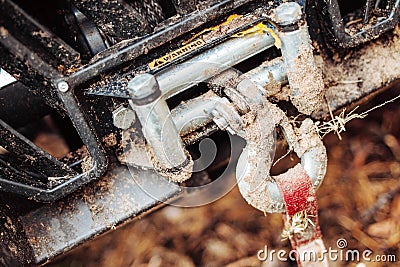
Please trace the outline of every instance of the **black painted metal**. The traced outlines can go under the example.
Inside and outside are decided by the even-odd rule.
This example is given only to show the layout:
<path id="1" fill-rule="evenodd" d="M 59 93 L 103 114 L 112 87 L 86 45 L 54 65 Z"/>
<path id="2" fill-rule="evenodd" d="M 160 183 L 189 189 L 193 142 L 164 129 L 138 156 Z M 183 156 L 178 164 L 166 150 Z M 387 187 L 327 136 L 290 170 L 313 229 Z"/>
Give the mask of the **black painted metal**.
<path id="1" fill-rule="evenodd" d="M 16 169 L 9 169 L 5 172 L 3 171 L 0 183 L 2 186 L 0 189 L 10 191 L 27 196 L 40 201 L 51 201 L 61 197 L 75 190 L 80 186 L 99 176 L 106 171 L 107 163 L 107 159 L 99 141 L 98 141 L 93 129 L 88 123 L 78 103 L 72 90 L 63 93 L 51 86 L 51 80 L 61 78 L 62 74 L 53 65 L 59 66 L 54 61 L 52 65 L 47 62 L 47 57 L 38 52 L 33 51 L 18 38 L 13 36 L 14 32 L 2 25 L 2 35 L 0 39 L 0 49 L 5 52 L 7 62 L 1 61 L 2 67 L 12 74 L 19 74 L 21 83 L 31 84 L 30 81 L 34 81 L 38 86 L 45 87 L 48 95 L 45 99 L 50 99 L 48 102 L 52 104 L 56 103 L 63 108 L 70 118 L 77 130 L 92 159 L 92 168 L 86 172 L 70 178 L 70 173 L 63 175 L 56 171 L 52 174 L 44 173 L 36 159 L 37 153 L 45 153 L 36 149 L 34 145 L 28 142 L 16 132 L 2 124 L 2 135 L 7 136 L 11 131 L 17 137 L 13 140 L 21 140 L 21 145 L 26 144 L 25 149 L 17 154 L 25 153 L 33 158 L 32 164 L 36 169 L 40 169 L 43 172 L 37 176 L 42 182 L 46 182 L 43 176 L 52 177 L 62 177 L 67 176 L 67 179 L 60 179 L 61 183 L 54 186 L 47 184 L 41 186 L 21 183 L 22 176 L 18 174 L 19 183 L 9 179 L 10 173 L 15 173 Z M 45 162 L 52 167 L 60 166 L 61 163 L 54 159 L 47 157 L 53 163 Z M 16 11 L 17 7 L 10 2 L 10 13 Z M 29 25 L 34 24 L 33 20 L 29 20 Z M 31 151 L 27 148 L 32 147 Z M 44 31 L 43 34 L 48 35 Z M 36 153 L 32 155 L 32 151 Z"/>
<path id="2" fill-rule="evenodd" d="M 39 201 L 52 201 L 62 197 L 78 188 L 91 180 L 100 176 L 104 171 L 106 164 L 101 159 L 102 156 L 97 154 L 97 158 L 91 157 L 95 159 L 92 167 L 89 171 L 79 174 L 74 171 L 35 145 L 16 131 L 0 120 L 0 145 L 10 153 L 0 156 L 0 190 L 20 194 Z"/>
<path id="3" fill-rule="evenodd" d="M 95 54 L 99 53 L 107 48 L 106 44 L 102 37 L 100 32 L 94 23 L 91 21 L 83 14 L 77 9 L 75 7 L 71 7 L 72 13 L 75 19 L 75 24 L 79 31 L 79 36 L 82 40 L 85 46 L 89 51 L 91 56 L 95 55 Z"/>
<path id="4" fill-rule="evenodd" d="M 3 205 L 0 205 L 0 266 L 5 267 L 33 266 L 35 262 L 33 251 L 28 241 L 23 229 L 22 225 L 19 220 L 20 210 L 10 206 L 9 205 L 5 205 L 0 201 Z"/>
<path id="5" fill-rule="evenodd" d="M 314 1 L 319 10 L 322 19 L 321 20 L 326 28 L 326 33 L 333 42 L 344 48 L 354 47 L 378 37 L 383 33 L 395 27 L 398 23 L 400 19 L 400 0 L 395 0 L 379 1 L 382 2 L 387 2 L 387 7 L 377 22 L 369 22 L 373 9 L 379 11 L 375 4 L 376 1 L 365 0 L 365 4 L 362 10 L 357 11 L 362 14 L 354 19 L 362 20 L 362 28 L 356 32 L 350 33 L 349 27 L 344 20 L 340 10 L 341 6 L 339 0 L 333 0 L 329 1 Z"/>
<path id="6" fill-rule="evenodd" d="M 73 0 L 70 2 L 93 23 L 95 23 L 102 32 L 114 43 L 119 42 L 123 40 L 145 35 L 146 33 L 150 33 L 151 28 L 147 19 L 125 1 L 109 1 L 87 0 L 83 1 L 79 0 Z"/>
<path id="7" fill-rule="evenodd" d="M 68 68 L 79 65 L 79 54 L 61 39 L 52 33 L 45 27 L 39 23 L 12 1 L 6 0 L 2 0 L 0 4 L 0 25 L 12 32 L 13 36 L 25 45 L 29 45 L 30 49 L 39 55 L 46 57 L 46 61 L 51 65 L 55 67 L 59 66 L 61 64 Z"/>
<path id="8" fill-rule="evenodd" d="M 209 21 L 214 19 L 222 14 L 226 13 L 250 1 L 242 0 L 226 0 L 218 2 L 219 3 L 181 18 L 174 22 L 170 26 L 161 29 L 148 36 L 138 40 L 131 40 L 114 46 L 99 54 L 93 62 L 70 75 L 66 80 L 71 87 L 75 87 L 85 82 L 94 78 L 98 75 L 134 59 L 143 54 L 145 54 L 150 50 L 170 41 L 175 38 L 196 28 Z"/>
<path id="9" fill-rule="evenodd" d="M 76 174 L 74 171 L 64 164 L 58 161 L 53 157 L 35 145 L 30 141 L 5 123 L 0 119 L 0 145 L 10 153 L 14 154 L 16 158 L 20 159 L 15 164 L 14 168 L 18 168 L 22 174 L 23 172 L 23 167 L 31 168 L 33 172 L 37 173 L 37 177 L 44 178 L 44 183 L 47 183 L 47 177 L 70 177 Z M 0 178 L 0 184 L 4 180 Z M 40 181 L 34 182 L 32 183 L 35 184 Z M 7 160 L 7 153 L 5 157 Z"/>

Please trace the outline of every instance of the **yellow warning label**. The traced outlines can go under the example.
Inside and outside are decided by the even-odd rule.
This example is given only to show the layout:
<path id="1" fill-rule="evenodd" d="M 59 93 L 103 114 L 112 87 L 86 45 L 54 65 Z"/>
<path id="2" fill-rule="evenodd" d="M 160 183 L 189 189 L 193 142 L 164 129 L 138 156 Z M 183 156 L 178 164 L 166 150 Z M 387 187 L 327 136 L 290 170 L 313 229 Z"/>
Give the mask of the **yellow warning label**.
<path id="1" fill-rule="evenodd" d="M 243 16 L 235 14 L 229 16 L 226 21 L 216 26 L 209 28 L 205 29 L 191 37 L 190 39 L 183 43 L 185 45 L 159 58 L 154 60 L 148 64 L 149 68 L 152 70 L 159 68 L 167 64 L 180 57 L 198 49 L 205 45 L 207 43 L 202 39 L 204 34 L 211 32 L 218 31 L 222 31 L 223 27 L 227 27 L 235 21 L 243 18 Z M 275 40 L 275 45 L 277 48 L 281 48 L 281 41 L 273 29 L 262 23 L 257 24 L 245 30 L 235 34 L 230 37 L 237 38 L 246 36 L 252 34 L 262 34 L 269 33 Z"/>
<path id="2" fill-rule="evenodd" d="M 157 59 L 156 59 L 148 64 L 149 68 L 152 70 L 156 69 L 172 61 L 177 58 L 178 58 L 195 50 L 205 45 L 207 43 L 203 40 L 201 39 L 197 39 L 187 44 L 182 47 L 175 50 Z"/>

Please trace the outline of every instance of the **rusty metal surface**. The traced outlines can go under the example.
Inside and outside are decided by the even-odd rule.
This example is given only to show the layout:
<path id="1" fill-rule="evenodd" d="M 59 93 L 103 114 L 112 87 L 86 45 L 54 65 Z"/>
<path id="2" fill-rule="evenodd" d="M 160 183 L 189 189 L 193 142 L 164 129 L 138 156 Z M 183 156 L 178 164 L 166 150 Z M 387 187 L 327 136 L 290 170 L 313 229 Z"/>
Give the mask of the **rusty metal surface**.
<path id="1" fill-rule="evenodd" d="M 62 200 L 43 206 L 24 215 L 20 219 L 28 241 L 33 251 L 34 258 L 37 264 L 41 264 L 70 249 L 106 231 L 113 229 L 120 224 L 145 212 L 159 204 L 158 200 L 168 200 L 179 193 L 179 187 L 153 172 L 140 170 L 118 165 L 104 177 L 98 181 Z M 145 183 L 147 188 L 152 187 L 152 197 L 141 189 L 140 183 Z"/>

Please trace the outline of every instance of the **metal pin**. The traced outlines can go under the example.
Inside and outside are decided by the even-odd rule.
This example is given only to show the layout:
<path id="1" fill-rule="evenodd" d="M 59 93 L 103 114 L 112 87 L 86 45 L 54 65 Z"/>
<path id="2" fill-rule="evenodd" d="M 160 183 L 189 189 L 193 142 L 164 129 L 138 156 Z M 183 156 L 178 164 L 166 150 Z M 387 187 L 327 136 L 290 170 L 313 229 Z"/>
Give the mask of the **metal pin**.
<path id="1" fill-rule="evenodd" d="M 156 168 L 165 171 L 172 170 L 176 168 L 182 168 L 188 160 L 182 141 L 170 114 L 170 111 L 165 100 L 161 96 L 161 92 L 156 78 L 150 74 L 144 74 L 134 78 L 129 82 L 128 87 L 129 91 L 132 96 L 130 103 L 142 125 L 143 133 L 154 154 L 156 162 Z"/>
<path id="2" fill-rule="evenodd" d="M 313 55 L 313 49 L 307 27 L 306 22 L 301 19 L 301 6 L 294 2 L 288 2 L 280 5 L 275 11 L 277 22 L 279 28 L 278 35 L 282 42 L 282 56 L 287 73 L 287 75 L 291 90 L 291 100 L 294 106 L 301 112 L 308 115 L 320 109 L 323 102 L 323 97 L 324 85 L 321 72 L 316 66 Z"/>

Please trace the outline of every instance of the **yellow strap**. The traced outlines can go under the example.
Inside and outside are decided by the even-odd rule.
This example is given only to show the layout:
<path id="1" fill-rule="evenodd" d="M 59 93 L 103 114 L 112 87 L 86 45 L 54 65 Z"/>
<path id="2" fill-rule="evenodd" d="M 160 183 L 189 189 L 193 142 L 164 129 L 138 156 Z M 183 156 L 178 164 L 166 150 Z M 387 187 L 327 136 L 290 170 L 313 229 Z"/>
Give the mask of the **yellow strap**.
<path id="1" fill-rule="evenodd" d="M 275 40 L 274 45 L 278 48 L 280 49 L 281 47 L 281 41 L 277 35 L 274 31 L 274 30 L 270 28 L 266 25 L 262 23 L 258 23 L 258 24 L 250 28 L 238 33 L 233 35 L 232 37 L 240 38 L 241 37 L 251 34 L 263 34 L 267 32 L 269 32 L 274 39 Z"/>
<path id="2" fill-rule="evenodd" d="M 199 36 L 204 34 L 205 33 L 213 31 L 218 31 L 221 27 L 226 25 L 228 24 L 235 19 L 240 18 L 243 16 L 241 15 L 233 14 L 228 17 L 227 20 L 220 24 L 209 28 L 207 28 L 198 33 L 193 36 L 188 40 L 183 43 L 184 44 L 186 44 L 190 42 Z"/>
<path id="3" fill-rule="evenodd" d="M 281 41 L 273 29 L 270 28 L 266 25 L 262 23 L 258 23 L 258 24 L 250 28 L 235 34 L 231 37 L 234 37 L 238 38 L 251 34 L 263 34 L 267 32 L 271 34 L 275 41 L 274 44 L 279 50 L 281 47 Z M 244 17 L 241 15 L 233 14 L 228 17 L 227 20 L 220 24 L 209 28 L 205 29 L 191 37 L 191 38 L 183 43 L 184 45 L 190 42 L 199 36 L 204 34 L 205 33 L 214 31 L 218 31 L 221 27 L 226 25 L 230 23 L 231 21 Z"/>

